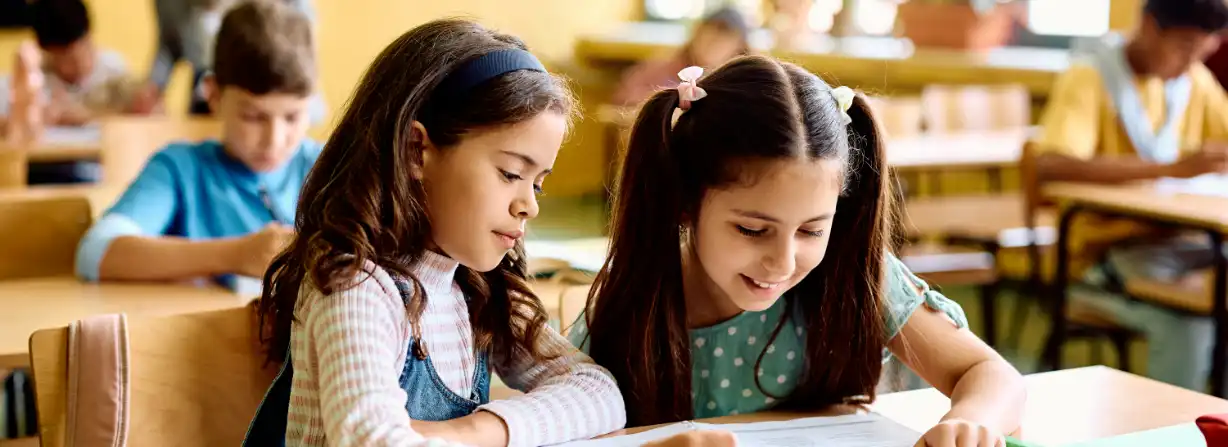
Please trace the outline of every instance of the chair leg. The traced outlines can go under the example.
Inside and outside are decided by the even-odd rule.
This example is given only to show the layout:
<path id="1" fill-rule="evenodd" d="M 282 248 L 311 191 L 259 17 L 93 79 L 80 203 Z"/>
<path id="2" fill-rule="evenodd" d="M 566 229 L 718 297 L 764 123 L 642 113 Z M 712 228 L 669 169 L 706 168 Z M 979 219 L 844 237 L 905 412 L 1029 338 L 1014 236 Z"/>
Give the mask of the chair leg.
<path id="1" fill-rule="evenodd" d="M 1059 338 L 1054 330 L 1051 328 L 1041 355 L 1040 363 L 1038 369 L 1050 371 L 1060 369 L 1061 365 L 1062 347 L 1059 343 Z"/>
<path id="2" fill-rule="evenodd" d="M 982 311 L 983 339 L 990 347 L 997 349 L 997 328 L 996 320 L 997 314 L 996 309 L 999 281 L 995 281 L 979 287 L 980 301 Z"/>
<path id="3" fill-rule="evenodd" d="M 1006 338 L 1003 342 L 1003 346 L 1012 349 L 1020 350 L 1022 342 L 1022 334 L 1032 310 L 1032 304 L 1031 300 L 1039 300 L 1040 295 L 1037 288 L 1029 282 L 1019 289 L 1017 294 L 1011 307 L 1009 324 L 1007 327 Z"/>
<path id="4" fill-rule="evenodd" d="M 1126 372 L 1131 372 L 1130 359 L 1130 346 L 1131 338 L 1130 334 L 1118 332 L 1110 335 L 1110 339 L 1114 345 L 1118 355 L 1118 359 L 1119 369 Z"/>

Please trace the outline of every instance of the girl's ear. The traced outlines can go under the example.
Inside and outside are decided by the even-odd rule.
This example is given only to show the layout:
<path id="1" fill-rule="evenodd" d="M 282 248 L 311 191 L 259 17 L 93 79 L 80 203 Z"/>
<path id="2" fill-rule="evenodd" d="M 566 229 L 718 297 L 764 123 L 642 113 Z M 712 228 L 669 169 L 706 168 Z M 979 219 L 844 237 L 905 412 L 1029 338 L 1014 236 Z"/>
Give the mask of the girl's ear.
<path id="1" fill-rule="evenodd" d="M 411 167 L 413 177 L 420 181 L 424 179 L 424 172 L 435 157 L 438 150 L 431 142 L 424 126 L 420 121 L 413 121 L 411 124 L 411 134 L 410 143 L 412 148 L 420 152 L 420 164 L 416 164 Z"/>

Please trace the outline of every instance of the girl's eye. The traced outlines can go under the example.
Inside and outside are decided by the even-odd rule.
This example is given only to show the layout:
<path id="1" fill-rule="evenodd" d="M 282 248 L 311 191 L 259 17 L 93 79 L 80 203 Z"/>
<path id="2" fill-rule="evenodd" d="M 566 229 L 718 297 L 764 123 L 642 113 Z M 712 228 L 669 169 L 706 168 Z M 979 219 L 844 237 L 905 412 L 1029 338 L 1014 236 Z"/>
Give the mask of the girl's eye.
<path id="1" fill-rule="evenodd" d="M 544 190 L 542 185 L 538 184 L 534 184 L 533 187 L 535 194 L 540 196 L 545 194 Z"/>
<path id="2" fill-rule="evenodd" d="M 768 230 L 764 229 L 755 230 L 747 228 L 740 225 L 735 225 L 737 231 L 748 237 L 758 237 L 763 235 Z"/>
<path id="3" fill-rule="evenodd" d="M 816 230 L 812 231 L 806 230 L 799 230 L 799 233 L 800 232 L 807 236 L 812 237 L 819 238 L 817 237 L 821 237 L 826 233 L 822 230 Z"/>
<path id="4" fill-rule="evenodd" d="M 500 170 L 500 172 L 507 182 L 512 182 L 524 179 L 520 175 L 516 174 L 506 171 Z"/>

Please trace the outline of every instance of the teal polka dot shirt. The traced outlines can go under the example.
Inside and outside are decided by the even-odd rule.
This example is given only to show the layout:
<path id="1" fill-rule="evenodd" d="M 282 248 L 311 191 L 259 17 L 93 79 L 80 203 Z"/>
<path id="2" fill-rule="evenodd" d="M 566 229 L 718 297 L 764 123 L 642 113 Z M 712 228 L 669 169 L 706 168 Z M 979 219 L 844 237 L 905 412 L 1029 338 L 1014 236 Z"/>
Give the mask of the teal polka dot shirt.
<path id="1" fill-rule="evenodd" d="M 797 324 L 796 318 L 788 318 L 778 337 L 768 342 L 786 307 L 785 300 L 779 300 L 773 306 L 761 312 L 746 312 L 716 325 L 690 330 L 694 411 L 696 419 L 756 412 L 771 408 L 776 400 L 762 392 L 756 381 L 771 395 L 787 396 L 796 387 L 796 379 L 802 373 L 805 328 Z M 935 291 L 909 271 L 896 257 L 888 255 L 887 327 L 890 337 L 894 338 L 913 313 L 922 305 L 944 313 L 961 328 L 968 325 L 965 314 L 959 305 Z M 586 352 L 587 327 L 582 315 L 568 335 L 572 343 Z M 755 364 L 761 353 L 763 358 L 757 369 Z M 884 363 L 891 355 L 884 350 Z"/>

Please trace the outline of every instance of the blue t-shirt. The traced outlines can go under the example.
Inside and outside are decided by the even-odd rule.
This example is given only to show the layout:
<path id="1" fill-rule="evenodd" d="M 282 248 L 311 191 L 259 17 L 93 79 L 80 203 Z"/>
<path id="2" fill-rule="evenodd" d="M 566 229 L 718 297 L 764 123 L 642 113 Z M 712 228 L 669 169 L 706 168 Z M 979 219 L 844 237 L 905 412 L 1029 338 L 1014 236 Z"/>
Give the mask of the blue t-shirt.
<path id="1" fill-rule="evenodd" d="M 242 236 L 258 231 L 268 223 L 279 222 L 292 225 L 300 191 L 307 175 L 322 149 L 319 143 L 306 139 L 282 166 L 270 172 L 254 172 L 241 162 L 228 155 L 218 141 L 208 140 L 198 143 L 174 143 L 156 153 L 120 198 L 89 230 L 79 245 L 76 261 L 77 274 L 83 279 L 94 281 L 98 279 L 101 260 L 109 245 L 115 238 L 132 235 L 151 236 L 175 236 L 195 240 Z"/>
<path id="2" fill-rule="evenodd" d="M 794 390 L 803 371 L 806 326 L 799 310 L 784 320 L 784 326 L 775 339 L 771 335 L 784 315 L 786 300 L 782 298 L 763 312 L 744 312 L 728 320 L 708 327 L 691 329 L 689 333 L 691 343 L 693 411 L 696 418 L 704 418 L 751 413 L 771 409 L 777 400 L 771 396 L 786 396 Z M 967 328 L 968 322 L 961 306 L 935 291 L 915 275 L 895 256 L 887 255 L 887 287 L 884 308 L 888 339 L 895 338 L 912 315 L 922 306 L 945 313 L 959 328 Z M 587 354 L 588 350 L 586 319 L 582 314 L 568 334 L 569 340 Z M 885 363 L 890 357 L 890 353 L 884 348 L 883 357 Z"/>

